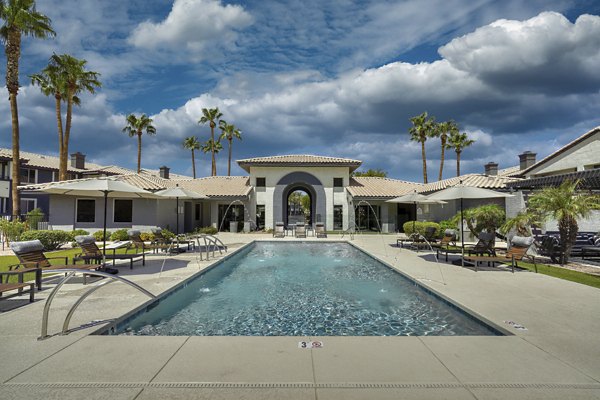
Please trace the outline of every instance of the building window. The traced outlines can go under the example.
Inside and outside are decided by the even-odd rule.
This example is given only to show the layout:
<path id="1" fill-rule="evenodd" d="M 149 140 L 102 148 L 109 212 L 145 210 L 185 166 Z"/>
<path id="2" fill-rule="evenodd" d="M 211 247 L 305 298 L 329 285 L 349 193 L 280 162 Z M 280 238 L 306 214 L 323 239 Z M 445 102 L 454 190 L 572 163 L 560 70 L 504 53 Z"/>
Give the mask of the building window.
<path id="1" fill-rule="evenodd" d="M 333 222 L 333 229 L 336 230 L 342 230 L 343 228 L 343 206 L 341 205 L 334 205 Z"/>
<path id="2" fill-rule="evenodd" d="M 265 205 L 257 205 L 256 208 L 256 221 L 257 229 L 260 230 L 264 229 L 265 225 Z"/>
<path id="3" fill-rule="evenodd" d="M 238 232 L 243 228 L 244 216 L 244 206 L 238 204 L 234 205 L 220 204 L 218 207 L 218 211 L 219 231 L 230 231 L 232 221 L 233 223 L 237 222 L 235 230 Z"/>
<path id="4" fill-rule="evenodd" d="M 20 171 L 20 183 L 36 183 L 36 171 L 35 169 L 25 168 L 21 168 Z"/>
<path id="5" fill-rule="evenodd" d="M 359 231 L 380 231 L 380 207 L 377 205 L 370 206 L 368 205 L 361 205 L 356 207 L 355 214 L 355 222 L 356 226 Z"/>
<path id="6" fill-rule="evenodd" d="M 132 213 L 133 205 L 132 207 L 133 201 L 131 200 L 122 200 L 114 199 L 114 222 L 118 222 L 131 223 L 132 221 Z"/>
<path id="7" fill-rule="evenodd" d="M 20 198 L 20 206 L 21 214 L 25 214 L 35 209 L 37 205 L 37 199 Z"/>
<path id="8" fill-rule="evenodd" d="M 342 188 L 343 186 L 343 178 L 333 178 L 333 187 L 338 188 Z"/>
<path id="9" fill-rule="evenodd" d="M 257 177 L 256 180 L 256 187 L 266 187 L 266 178 L 264 177 Z"/>
<path id="10" fill-rule="evenodd" d="M 78 199 L 77 202 L 76 218 L 76 222 L 95 222 L 95 200 L 91 199 Z"/>
<path id="11" fill-rule="evenodd" d="M 201 219 L 201 205 L 200 203 L 196 203 L 195 206 L 195 220 L 198 221 Z"/>

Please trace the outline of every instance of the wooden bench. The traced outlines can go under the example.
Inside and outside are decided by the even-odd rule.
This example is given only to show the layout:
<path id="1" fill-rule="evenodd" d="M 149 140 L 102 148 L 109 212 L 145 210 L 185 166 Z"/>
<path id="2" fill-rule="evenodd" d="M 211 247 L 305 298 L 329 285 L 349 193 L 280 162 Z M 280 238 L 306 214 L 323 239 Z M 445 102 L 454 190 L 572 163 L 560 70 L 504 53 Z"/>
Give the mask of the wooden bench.
<path id="1" fill-rule="evenodd" d="M 16 296 L 20 296 L 23 292 L 22 289 L 29 287 L 28 291 L 29 293 L 30 302 L 34 301 L 35 283 L 0 283 L 0 297 L 1 299 L 4 292 L 15 290 L 18 290 L 18 292 L 14 294 L 8 296 L 4 296 L 3 298 L 8 298 Z"/>

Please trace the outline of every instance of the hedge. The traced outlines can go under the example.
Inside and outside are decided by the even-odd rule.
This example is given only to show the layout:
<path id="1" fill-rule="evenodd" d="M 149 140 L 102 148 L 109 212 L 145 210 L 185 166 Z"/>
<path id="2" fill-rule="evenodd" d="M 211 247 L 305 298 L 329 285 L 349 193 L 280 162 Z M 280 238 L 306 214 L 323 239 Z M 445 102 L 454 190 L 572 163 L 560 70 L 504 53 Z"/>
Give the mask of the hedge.
<path id="1" fill-rule="evenodd" d="M 412 235 L 416 229 L 416 232 L 422 235 L 425 235 L 426 229 L 429 227 L 435 227 L 436 231 L 434 236 L 439 237 L 441 232 L 442 232 L 440 228 L 440 224 L 435 222 L 413 221 L 409 221 L 403 224 L 403 228 L 406 235 Z M 413 223 L 414 225 L 414 231 L 413 228 Z"/>
<path id="2" fill-rule="evenodd" d="M 30 230 L 32 231 L 27 231 L 21 234 L 20 239 L 21 241 L 34 240 L 40 240 L 40 241 L 44 247 L 44 251 L 50 251 L 55 250 L 59 248 L 63 245 L 74 240 L 74 235 L 70 232 L 63 231 L 57 230 Z"/>

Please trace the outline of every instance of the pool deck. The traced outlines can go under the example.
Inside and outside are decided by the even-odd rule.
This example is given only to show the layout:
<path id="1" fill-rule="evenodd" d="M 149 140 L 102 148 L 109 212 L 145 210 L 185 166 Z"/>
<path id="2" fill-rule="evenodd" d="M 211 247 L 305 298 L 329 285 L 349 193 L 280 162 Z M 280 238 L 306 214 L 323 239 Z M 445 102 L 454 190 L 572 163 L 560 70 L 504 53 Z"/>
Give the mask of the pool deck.
<path id="1" fill-rule="evenodd" d="M 395 235 L 357 235 L 351 242 L 437 292 L 513 334 L 499 337 L 180 337 L 89 336 L 93 328 L 39 341 L 43 304 L 53 285 L 36 294 L 36 302 L 9 310 L 17 302 L 26 303 L 26 296 L 0 301 L 0 337 L 3 355 L 0 367 L 0 399 L 164 399 L 486 399 L 600 399 L 600 290 L 594 288 L 525 271 L 510 272 L 509 268 L 482 268 L 478 271 L 436 261 L 432 253 L 397 248 Z M 197 262 L 196 255 L 184 253 L 169 258 L 159 278 L 163 256 L 148 256 L 145 268 L 135 262 L 133 270 L 122 266 L 120 276 L 130 279 L 157 295 L 211 264 L 214 260 Z M 73 318 L 71 326 L 97 319 L 117 317 L 147 301 L 142 294 L 123 284 L 113 283 L 99 290 L 84 301 Z M 50 316 L 49 333 L 59 332 L 68 308 L 87 287 L 78 280 L 66 285 L 55 299 Z M 253 240 L 271 239 L 271 235 L 219 234 L 230 252 Z M 323 341 L 324 348 L 299 349 L 298 341 Z M 305 240 L 341 240 L 331 234 L 328 239 L 309 238 Z M 524 326 L 526 330 L 515 329 L 508 321 Z"/>

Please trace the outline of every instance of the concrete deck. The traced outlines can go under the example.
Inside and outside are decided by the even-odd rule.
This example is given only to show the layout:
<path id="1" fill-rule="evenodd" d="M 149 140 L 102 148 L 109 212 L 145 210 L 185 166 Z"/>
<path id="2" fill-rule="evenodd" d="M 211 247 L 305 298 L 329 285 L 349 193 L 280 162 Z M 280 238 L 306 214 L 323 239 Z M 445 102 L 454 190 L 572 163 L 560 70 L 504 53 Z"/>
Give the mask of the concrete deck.
<path id="1" fill-rule="evenodd" d="M 3 355 L 0 367 L 0 399 L 198 399 L 507 399 L 600 399 L 600 290 L 522 270 L 513 274 L 506 268 L 475 270 L 436 262 L 432 254 L 396 248 L 394 235 L 357 235 L 352 242 L 425 285 L 513 334 L 502 337 L 164 337 L 90 336 L 92 328 L 39 341 L 43 305 L 53 285 L 36 294 L 37 302 L 6 311 L 18 302 L 28 301 L 18 297 L 0 302 L 0 337 Z M 126 263 L 119 273 L 157 295 L 211 264 L 214 260 L 198 262 L 193 254 L 185 253 L 170 257 L 160 278 L 161 257 L 148 256 L 146 268 L 136 263 L 131 271 Z M 97 291 L 84 302 L 74 317 L 71 326 L 97 319 L 117 317 L 145 302 L 147 298 L 126 285 L 113 283 Z M 86 288 L 80 280 L 66 285 L 55 299 L 49 327 L 50 334 L 59 332 L 68 308 Z M 233 250 L 252 240 L 271 239 L 271 235 L 219 234 L 220 238 Z M 325 347 L 317 349 L 298 349 L 299 340 L 322 340 Z M 520 331 L 504 321 L 512 321 L 528 328 Z M 331 236 L 327 240 L 340 240 L 339 236 Z"/>

